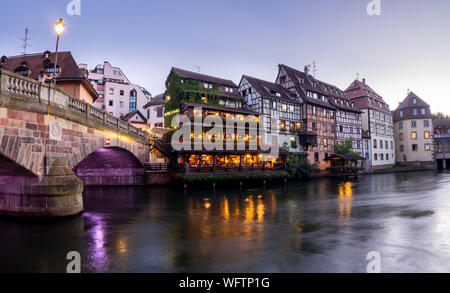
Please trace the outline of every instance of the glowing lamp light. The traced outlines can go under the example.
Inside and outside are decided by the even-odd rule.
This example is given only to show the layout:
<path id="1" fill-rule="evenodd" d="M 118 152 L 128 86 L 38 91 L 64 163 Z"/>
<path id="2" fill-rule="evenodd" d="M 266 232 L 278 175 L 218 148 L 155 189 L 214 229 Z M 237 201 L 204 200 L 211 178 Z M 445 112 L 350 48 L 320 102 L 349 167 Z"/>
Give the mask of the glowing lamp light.
<path id="1" fill-rule="evenodd" d="M 60 18 L 59 23 L 58 21 L 55 25 L 55 30 L 58 36 L 59 36 L 63 33 L 65 28 L 65 24 L 63 22 L 62 18 Z"/>

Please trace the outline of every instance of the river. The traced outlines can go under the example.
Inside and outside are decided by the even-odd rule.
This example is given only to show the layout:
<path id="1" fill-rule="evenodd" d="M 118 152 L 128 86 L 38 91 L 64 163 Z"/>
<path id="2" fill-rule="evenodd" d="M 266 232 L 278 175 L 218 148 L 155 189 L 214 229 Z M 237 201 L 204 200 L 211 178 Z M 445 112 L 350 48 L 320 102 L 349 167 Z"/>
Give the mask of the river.
<path id="1" fill-rule="evenodd" d="M 366 273 L 368 252 L 379 253 L 382 272 L 450 272 L 450 174 L 431 171 L 367 176 L 348 181 L 321 179 L 276 186 L 249 188 L 190 190 L 186 192 L 175 187 L 124 188 L 88 188 L 84 194 L 85 213 L 79 217 L 60 220 L 36 220 L 0 218 L 0 272 L 65 272 L 69 261 L 65 259 L 69 251 L 80 252 L 83 272 L 259 272 L 263 273 L 336 272 Z"/>

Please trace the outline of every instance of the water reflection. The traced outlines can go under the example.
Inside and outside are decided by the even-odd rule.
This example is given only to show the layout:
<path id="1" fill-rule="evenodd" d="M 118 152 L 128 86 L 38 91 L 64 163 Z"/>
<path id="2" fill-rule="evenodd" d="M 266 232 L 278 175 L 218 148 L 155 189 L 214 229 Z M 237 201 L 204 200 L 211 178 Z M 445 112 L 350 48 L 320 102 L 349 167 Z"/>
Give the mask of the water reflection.
<path id="1" fill-rule="evenodd" d="M 353 196 L 353 183 L 351 182 L 345 182 L 338 185 L 339 193 L 338 201 L 339 209 L 339 220 L 342 221 L 346 221 L 351 219 L 352 212 Z"/>
<path id="2" fill-rule="evenodd" d="M 90 272 L 365 272 L 365 254 L 375 249 L 385 254 L 383 265 L 387 272 L 408 271 L 408 267 L 433 273 L 433 268 L 443 268 L 450 260 L 450 234 L 445 229 L 448 225 L 450 202 L 446 192 L 450 187 L 450 173 L 438 174 L 429 172 L 363 177 L 354 181 L 317 180 L 277 187 L 213 191 L 183 191 L 167 188 L 111 188 L 87 189 L 84 195 L 86 212 L 82 217 L 55 222 L 30 223 L 0 219 L 0 247 L 1 271 L 26 271 L 64 272 L 67 264 L 65 258 L 68 251 L 76 250 L 82 254 L 83 271 Z"/>

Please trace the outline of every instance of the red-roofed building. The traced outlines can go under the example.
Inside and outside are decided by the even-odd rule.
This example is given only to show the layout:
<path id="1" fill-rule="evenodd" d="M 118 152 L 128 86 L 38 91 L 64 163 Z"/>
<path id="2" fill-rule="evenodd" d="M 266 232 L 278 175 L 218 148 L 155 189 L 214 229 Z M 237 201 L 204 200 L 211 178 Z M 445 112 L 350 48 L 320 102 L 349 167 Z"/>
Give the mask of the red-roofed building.
<path id="1" fill-rule="evenodd" d="M 388 105 L 380 95 L 376 92 L 367 84 L 365 78 L 362 81 L 356 80 L 349 86 L 345 92 L 346 97 L 355 104 L 356 108 L 362 111 L 362 126 L 366 136 L 371 137 L 370 150 L 363 154 L 367 160 L 366 165 L 370 166 L 375 169 L 390 167 L 395 165 L 395 147 L 394 132 L 393 117 Z"/>
<path id="2" fill-rule="evenodd" d="M 94 104 L 98 97 L 98 94 L 89 81 L 85 72 L 81 70 L 70 52 L 58 52 L 58 60 L 56 76 L 56 84 L 64 90 L 67 94 L 91 104 Z M 0 58 L 0 68 L 42 82 L 52 82 L 55 76 L 54 67 L 55 54 L 49 51 L 43 53 L 31 54 L 8 57 L 4 56 Z"/>

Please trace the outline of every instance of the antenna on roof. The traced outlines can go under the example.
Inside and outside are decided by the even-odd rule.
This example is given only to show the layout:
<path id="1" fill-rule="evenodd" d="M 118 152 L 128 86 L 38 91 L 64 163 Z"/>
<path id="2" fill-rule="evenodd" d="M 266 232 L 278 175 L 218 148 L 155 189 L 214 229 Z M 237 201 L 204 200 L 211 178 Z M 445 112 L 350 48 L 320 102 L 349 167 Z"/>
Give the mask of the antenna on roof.
<path id="1" fill-rule="evenodd" d="M 316 78 L 317 72 L 316 62 L 314 60 L 313 62 L 313 70 L 312 68 L 313 77 Z"/>
<path id="2" fill-rule="evenodd" d="M 29 30 L 27 27 L 25 30 L 25 37 L 23 38 L 19 38 L 23 43 L 23 45 L 19 48 L 22 48 L 23 49 L 22 54 L 25 55 L 26 55 L 27 46 L 28 47 L 33 46 L 28 42 L 31 40 L 28 35 L 29 35 Z"/>
<path id="3" fill-rule="evenodd" d="M 201 71 L 201 67 L 199 66 L 194 66 L 195 69 L 197 69 L 197 72 L 200 73 Z"/>

